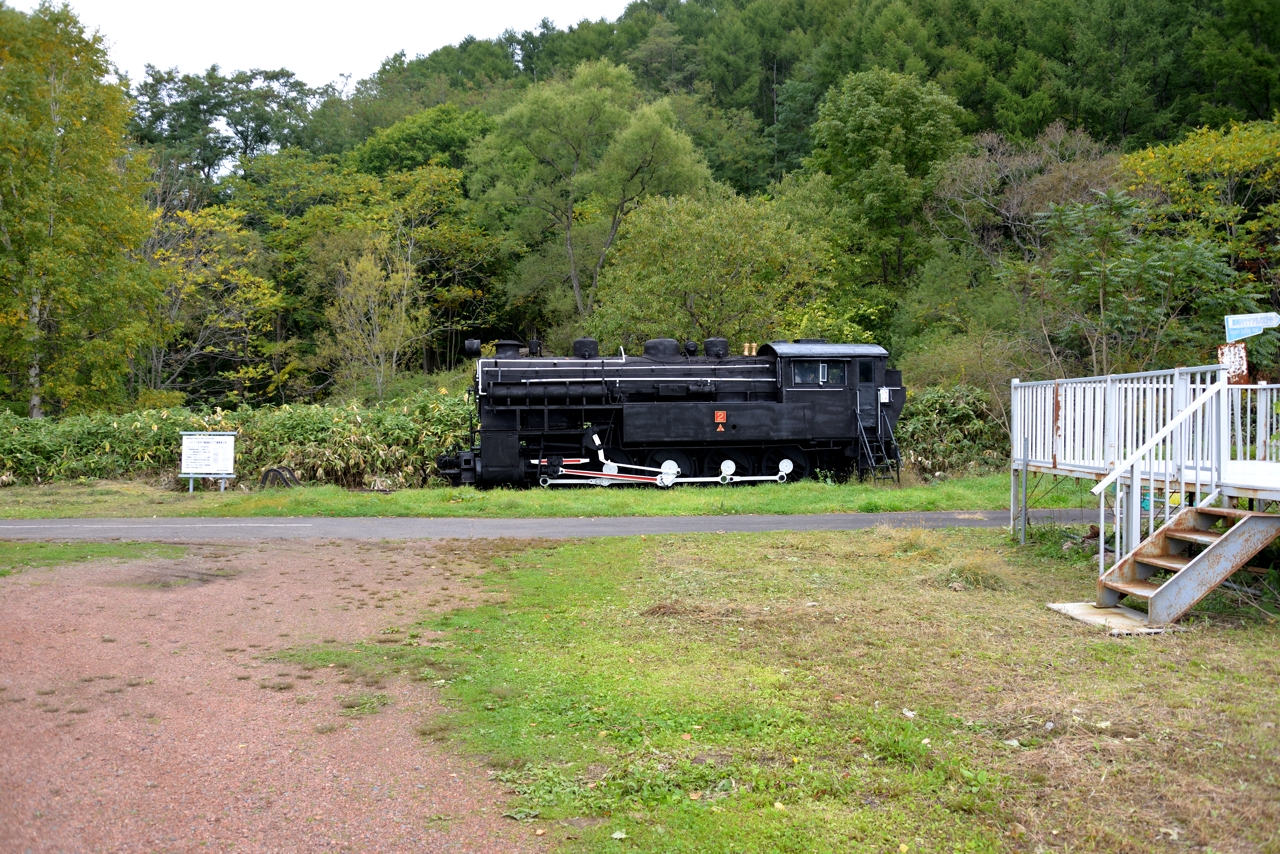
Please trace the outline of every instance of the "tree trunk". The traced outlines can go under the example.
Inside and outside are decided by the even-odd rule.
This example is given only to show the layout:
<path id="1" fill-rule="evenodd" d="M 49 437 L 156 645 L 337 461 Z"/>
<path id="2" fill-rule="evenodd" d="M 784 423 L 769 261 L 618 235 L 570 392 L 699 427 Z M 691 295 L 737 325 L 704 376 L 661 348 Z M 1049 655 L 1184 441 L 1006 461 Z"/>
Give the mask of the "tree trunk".
<path id="1" fill-rule="evenodd" d="M 612 220 L 610 230 L 600 252 L 593 270 L 591 286 L 588 302 L 588 311 L 594 311 L 594 299 L 598 289 L 599 279 L 606 256 L 616 238 L 624 212 L 623 208 L 625 202 L 615 210 Z"/>
<path id="2" fill-rule="evenodd" d="M 31 345 L 31 361 L 27 368 L 27 384 L 31 389 L 31 397 L 27 404 L 27 415 L 33 418 L 44 418 L 44 411 L 41 396 L 43 378 L 40 372 L 40 290 L 31 293 L 31 306 L 27 310 L 27 322 L 30 328 L 27 338 Z"/>
<path id="3" fill-rule="evenodd" d="M 566 248 L 569 264 L 570 276 L 578 312 L 580 316 L 585 316 L 585 312 L 580 280 L 576 264 L 576 260 L 572 240 L 572 205 L 570 205 L 565 227 Z"/>

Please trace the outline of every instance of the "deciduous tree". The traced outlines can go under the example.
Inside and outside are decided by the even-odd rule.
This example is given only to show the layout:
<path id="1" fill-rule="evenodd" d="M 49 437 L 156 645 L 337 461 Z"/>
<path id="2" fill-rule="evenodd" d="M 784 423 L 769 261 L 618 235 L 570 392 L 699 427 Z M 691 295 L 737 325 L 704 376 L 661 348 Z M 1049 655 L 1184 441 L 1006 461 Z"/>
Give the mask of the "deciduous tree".
<path id="1" fill-rule="evenodd" d="M 648 200 L 629 220 L 617 256 L 602 279 L 598 308 L 587 327 L 610 347 L 621 345 L 633 350 L 648 338 L 669 337 L 698 340 L 723 336 L 735 343 L 767 341 L 784 327 L 789 316 L 802 320 L 806 311 L 822 311 L 814 304 L 831 289 L 829 246 L 818 237 L 798 227 L 767 198 L 746 199 L 721 190 L 705 196 Z"/>
<path id="2" fill-rule="evenodd" d="M 1248 281 L 1238 278 L 1224 260 L 1224 246 L 1194 237 L 1179 238 L 1153 230 L 1140 201 L 1123 191 L 1108 191 L 1089 202 L 1054 206 L 1040 219 L 1047 233 L 1046 248 L 1032 265 L 1009 262 L 1004 275 L 1024 296 L 1023 309 L 1035 322 L 1029 343 L 1046 349 L 1062 376 L 1136 371 L 1196 363 L 1221 337 L 1223 314 L 1257 310 L 1257 298 Z"/>
<path id="3" fill-rule="evenodd" d="M 0 5 L 0 247 L 0 356 L 10 383 L 20 371 L 23 378 L 12 391 L 25 395 L 31 417 L 41 417 L 49 404 L 62 408 L 112 403 L 124 395 L 125 361 L 145 332 L 138 314 L 157 294 L 150 277 L 129 253 L 141 245 L 149 222 L 142 200 L 145 165 L 131 156 L 126 131 L 131 105 L 126 89 L 115 81 L 100 35 L 88 35 L 68 7 L 44 3 L 29 15 Z"/>
<path id="4" fill-rule="evenodd" d="M 534 85 L 517 105 L 497 119 L 494 132 L 477 147 L 473 157 L 477 170 L 476 189 L 488 203 L 516 211 L 514 226 L 534 245 L 550 230 L 565 249 L 565 270 L 579 316 L 587 316 L 592 309 L 599 276 L 623 220 L 645 196 L 691 191 L 709 180 L 707 167 L 687 136 L 673 129 L 674 118 L 664 102 L 639 107 L 630 71 L 606 61 L 581 64 L 570 78 Z M 579 223 L 597 218 L 605 223 L 603 238 L 591 250 L 591 259 L 582 258 Z"/>
<path id="5" fill-rule="evenodd" d="M 462 111 L 452 104 L 443 104 L 420 112 L 378 132 L 351 151 L 351 162 L 362 171 L 380 175 L 407 171 L 430 164 L 461 168 L 465 165 L 467 148 L 488 131 L 492 121 L 478 110 Z"/>
<path id="6" fill-rule="evenodd" d="M 828 93 L 813 130 L 815 146 L 810 165 L 831 175 L 848 197 L 862 225 L 857 248 L 877 261 L 876 278 L 885 283 L 902 283 L 919 263 L 922 244 L 917 227 L 922 218 L 924 201 L 935 179 L 935 166 L 949 158 L 962 142 L 959 124 L 964 111 L 934 83 L 922 83 L 914 76 L 879 69 L 850 75 Z"/>
<path id="7" fill-rule="evenodd" d="M 1161 220 L 1187 235 L 1218 242 L 1226 248 L 1229 263 L 1268 292 L 1272 307 L 1280 311 L 1280 120 L 1236 124 L 1223 129 L 1201 128 L 1176 145 L 1158 146 L 1132 154 L 1123 161 L 1134 179 L 1134 189 L 1154 195 Z"/>
<path id="8" fill-rule="evenodd" d="M 254 401 L 269 397 L 300 367 L 295 359 L 274 359 L 281 344 L 273 333 L 284 302 L 277 287 L 254 270 L 260 268 L 254 236 L 242 227 L 243 212 L 228 206 L 214 206 L 198 211 L 178 211 L 165 221 L 151 257 L 165 288 L 162 299 L 156 302 L 148 316 L 152 339 L 134 357 L 135 376 L 142 387 L 156 391 L 181 391 L 202 400 Z"/>
<path id="9" fill-rule="evenodd" d="M 412 270 L 403 266 L 388 272 L 373 253 L 369 252 L 342 264 L 333 283 L 332 301 L 325 311 L 330 330 L 320 338 L 319 355 L 334 365 L 337 376 L 343 380 L 369 379 L 374 386 L 378 400 L 382 400 L 388 386 L 394 379 L 403 358 L 421 334 L 423 326 L 416 304 L 417 284 Z"/>

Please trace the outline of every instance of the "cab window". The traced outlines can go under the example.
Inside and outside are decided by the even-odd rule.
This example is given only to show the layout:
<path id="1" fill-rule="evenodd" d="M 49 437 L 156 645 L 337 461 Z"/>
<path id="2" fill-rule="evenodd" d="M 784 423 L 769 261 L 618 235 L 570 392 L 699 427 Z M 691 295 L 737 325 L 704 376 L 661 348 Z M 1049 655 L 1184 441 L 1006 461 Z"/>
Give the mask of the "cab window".
<path id="1" fill-rule="evenodd" d="M 795 386 L 826 387 L 843 387 L 846 380 L 846 362 L 830 362 L 815 360 L 798 360 L 793 363 L 793 378 Z"/>
<path id="2" fill-rule="evenodd" d="M 858 365 L 860 383 L 870 383 L 874 382 L 873 375 L 873 361 L 870 359 L 860 359 Z"/>

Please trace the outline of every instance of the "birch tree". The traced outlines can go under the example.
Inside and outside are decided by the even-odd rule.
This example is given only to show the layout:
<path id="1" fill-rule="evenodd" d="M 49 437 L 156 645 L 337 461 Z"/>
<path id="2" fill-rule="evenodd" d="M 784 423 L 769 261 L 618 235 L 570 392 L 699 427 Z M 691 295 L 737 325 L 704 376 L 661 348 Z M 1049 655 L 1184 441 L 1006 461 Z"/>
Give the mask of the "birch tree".
<path id="1" fill-rule="evenodd" d="M 143 200 L 144 165 L 131 160 L 125 133 L 131 107 L 126 89 L 116 81 L 100 36 L 88 34 L 69 8 L 43 3 L 29 15 L 0 5 L 0 248 L 0 375 L 4 394 L 23 394 L 31 417 L 42 417 L 47 409 L 91 406 L 123 397 L 127 356 L 147 332 L 138 312 L 158 291 L 143 265 L 131 258 L 130 250 L 141 245 L 149 223 Z"/>

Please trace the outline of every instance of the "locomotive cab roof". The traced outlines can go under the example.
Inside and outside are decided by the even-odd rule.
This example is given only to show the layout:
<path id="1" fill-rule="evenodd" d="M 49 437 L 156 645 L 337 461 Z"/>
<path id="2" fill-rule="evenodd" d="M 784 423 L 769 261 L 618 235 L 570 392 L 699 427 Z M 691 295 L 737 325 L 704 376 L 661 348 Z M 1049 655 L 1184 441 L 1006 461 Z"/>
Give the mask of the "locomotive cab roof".
<path id="1" fill-rule="evenodd" d="M 870 344 L 831 343 L 801 340 L 797 342 L 788 342 L 778 341 L 763 345 L 759 349 L 759 355 L 773 355 L 786 358 L 817 358 L 888 357 L 888 351 L 879 345 Z"/>

